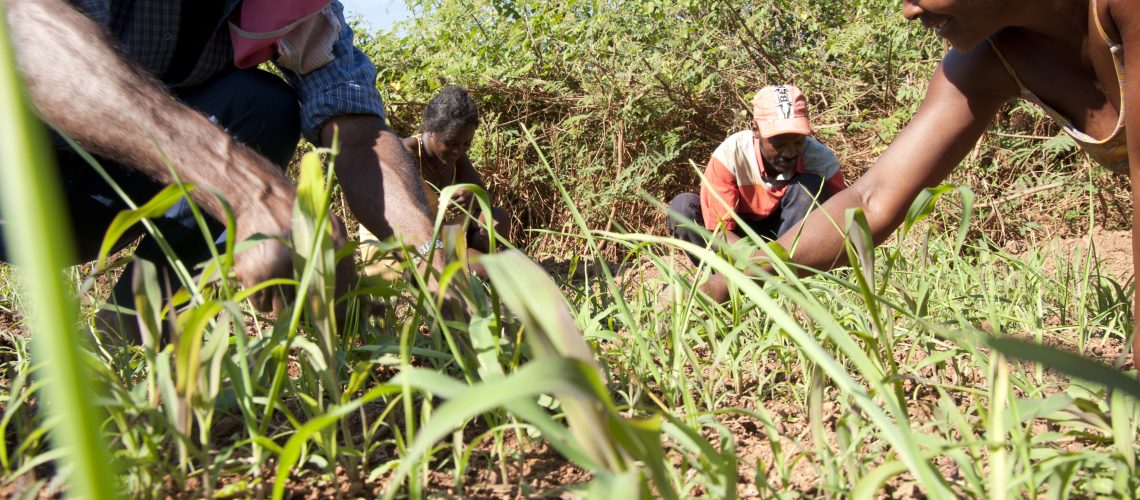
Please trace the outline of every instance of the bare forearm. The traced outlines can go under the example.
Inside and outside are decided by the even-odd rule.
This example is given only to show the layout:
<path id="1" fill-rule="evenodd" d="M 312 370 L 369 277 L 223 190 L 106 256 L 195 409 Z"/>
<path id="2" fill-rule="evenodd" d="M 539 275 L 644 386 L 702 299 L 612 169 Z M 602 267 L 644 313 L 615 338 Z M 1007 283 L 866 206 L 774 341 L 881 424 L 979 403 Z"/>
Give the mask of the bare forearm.
<path id="1" fill-rule="evenodd" d="M 492 194 L 488 190 L 486 185 L 467 155 L 463 155 L 458 161 L 456 166 L 457 170 L 457 182 L 473 184 L 482 188 L 487 191 L 490 197 Z M 492 197 L 492 205 L 493 203 L 493 196 Z"/>
<path id="2" fill-rule="evenodd" d="M 97 154 L 120 161 L 160 181 L 173 181 L 167 166 L 168 160 L 182 180 L 207 188 L 198 191 L 194 198 L 210 213 L 224 221 L 222 206 L 209 192 L 217 191 L 227 198 L 239 214 L 254 212 L 272 218 L 277 213 L 289 214 L 294 190 L 278 169 L 252 151 L 240 145 L 196 111 L 178 102 L 160 83 L 125 59 L 102 28 L 62 0 L 10 0 L 8 15 L 18 62 L 31 99 L 44 119 Z"/>
<path id="3" fill-rule="evenodd" d="M 788 231 L 778 242 L 790 251 L 794 262 L 811 269 L 826 270 L 845 264 L 847 260 L 844 245 L 845 212 L 852 208 L 861 208 L 868 213 L 859 188 L 853 187 L 838 193 L 822 206 L 812 212 L 801 225 Z M 872 224 L 876 243 L 881 242 L 893 226 L 889 220 L 880 220 L 878 224 Z M 869 217 L 869 221 L 876 218 L 872 213 Z"/>
<path id="4" fill-rule="evenodd" d="M 389 131 L 379 117 L 361 115 L 336 118 L 324 127 L 322 138 L 326 144 L 331 144 L 335 129 L 339 129 L 340 154 L 336 161 L 336 170 L 349 207 L 358 220 L 370 231 L 381 239 L 396 235 L 408 243 L 417 245 L 431 238 L 432 225 L 428 214 L 419 176 L 410 157 L 397 136 Z"/>
<path id="5" fill-rule="evenodd" d="M 805 219 L 801 225 L 787 232 L 778 242 L 791 251 L 794 262 L 800 265 L 815 269 L 826 270 L 841 265 L 846 261 L 843 249 L 843 234 L 837 227 L 842 227 L 843 215 L 847 209 L 862 205 L 861 197 L 855 193 L 856 189 L 847 189 L 840 193 L 821 208 L 814 211 Z M 729 297 L 729 287 L 723 275 L 713 274 L 699 286 L 699 290 L 717 302 L 726 302 Z M 725 243 L 731 246 L 742 239 L 731 231 L 726 231 L 717 236 Z M 753 254 L 752 260 L 762 268 L 766 268 L 767 254 L 760 249 Z M 838 225 L 831 222 L 840 221 Z"/>

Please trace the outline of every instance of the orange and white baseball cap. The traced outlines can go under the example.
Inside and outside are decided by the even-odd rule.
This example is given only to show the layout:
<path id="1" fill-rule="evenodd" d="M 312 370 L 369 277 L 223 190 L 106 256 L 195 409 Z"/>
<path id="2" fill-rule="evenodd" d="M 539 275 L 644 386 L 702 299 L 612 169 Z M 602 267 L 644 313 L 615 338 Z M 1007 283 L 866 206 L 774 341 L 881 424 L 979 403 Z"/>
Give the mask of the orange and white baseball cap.
<path id="1" fill-rule="evenodd" d="M 753 115 L 761 136 L 767 138 L 782 134 L 793 133 L 805 135 L 810 135 L 812 131 L 809 121 L 807 102 L 801 90 L 792 85 L 776 85 L 763 87 L 758 91 L 753 100 Z"/>

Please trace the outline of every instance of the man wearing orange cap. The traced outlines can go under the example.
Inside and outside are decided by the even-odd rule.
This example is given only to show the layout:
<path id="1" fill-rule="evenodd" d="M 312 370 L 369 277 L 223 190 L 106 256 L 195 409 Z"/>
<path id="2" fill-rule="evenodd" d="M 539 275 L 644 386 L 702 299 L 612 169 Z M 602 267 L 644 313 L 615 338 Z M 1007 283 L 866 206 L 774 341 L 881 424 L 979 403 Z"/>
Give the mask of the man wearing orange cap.
<path id="1" fill-rule="evenodd" d="M 700 194 L 682 192 L 670 202 L 669 228 L 674 237 L 701 245 L 707 244 L 704 233 L 692 227 L 699 224 L 711 232 L 721 229 L 728 242 L 733 243 L 745 235 L 733 215 L 747 224 L 760 236 L 775 239 L 797 225 L 814 206 L 845 187 L 838 161 L 831 150 L 812 137 L 806 99 L 799 89 L 791 85 L 777 85 L 760 88 L 753 100 L 753 117 L 751 129 L 732 134 L 716 149 L 706 168 Z"/>
<path id="2" fill-rule="evenodd" d="M 366 56 L 353 45 L 353 31 L 344 18 L 340 1 L 321 0 L 7 0 L 5 8 L 20 72 L 35 110 L 60 134 L 53 134 L 54 153 L 81 259 L 92 259 L 112 218 L 128 205 L 121 192 L 140 205 L 177 177 L 198 187 L 190 195 L 212 217 L 206 239 L 185 203 L 154 222 L 187 268 L 211 256 L 212 239 L 219 236 L 227 208 L 215 195 L 220 193 L 236 216 L 236 233 L 227 236 L 242 241 L 257 233 L 288 238 L 295 188 L 282 170 L 292 157 L 301 136 L 318 145 L 329 146 L 339 130 L 340 155 L 335 166 L 347 203 L 361 223 L 380 237 L 399 236 L 406 243 L 424 248 L 435 244 L 418 177 L 398 137 L 387 129 L 382 101 L 375 85 L 376 71 Z M 290 252 L 270 237 L 236 256 L 235 270 L 246 285 L 291 274 Z M 161 249 L 149 238 L 143 238 L 135 257 L 156 262 L 165 281 L 174 279 Z M 96 155 L 119 189 L 114 188 L 63 141 L 68 135 Z M 132 304 L 128 278 L 117 287 L 113 296 L 122 304 Z M 351 258 L 337 269 L 342 291 L 352 275 Z M 284 79 L 256 67 L 272 60 Z M 6 259 L 2 220 L 0 216 L 0 260 Z M 138 232 L 118 242 L 129 245 Z M 343 242 L 343 227 L 332 225 Z"/>

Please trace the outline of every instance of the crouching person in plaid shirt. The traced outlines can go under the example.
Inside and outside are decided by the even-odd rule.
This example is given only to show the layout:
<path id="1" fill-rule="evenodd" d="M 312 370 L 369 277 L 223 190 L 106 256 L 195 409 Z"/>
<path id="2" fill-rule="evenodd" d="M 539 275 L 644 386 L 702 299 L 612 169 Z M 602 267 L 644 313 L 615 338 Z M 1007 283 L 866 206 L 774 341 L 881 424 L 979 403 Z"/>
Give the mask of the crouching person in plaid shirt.
<path id="1" fill-rule="evenodd" d="M 112 179 L 135 203 L 142 204 L 173 180 L 171 167 L 181 180 L 198 186 L 191 196 L 212 218 L 208 223 L 212 238 L 221 238 L 226 212 L 214 192 L 228 200 L 236 216 L 236 234 L 227 235 L 240 241 L 258 233 L 287 238 L 296 189 L 283 173 L 302 135 L 316 145 L 329 145 L 339 129 L 340 152 L 335 168 L 349 206 L 361 223 L 381 238 L 396 235 L 410 245 L 422 246 L 431 240 L 431 229 L 417 174 L 398 137 L 388 130 L 372 64 L 355 46 L 340 2 L 324 0 L 8 0 L 6 14 L 20 71 L 37 112 L 53 129 L 54 152 L 81 258 L 94 258 L 106 229 L 116 213 L 128 207 L 119 194 L 61 138 L 67 135 L 96 155 Z M 187 268 L 210 257 L 212 241 L 204 237 L 185 202 L 154 222 Z M 291 275 L 290 251 L 270 238 L 237 255 L 236 270 L 245 285 Z M 178 284 L 158 245 L 150 238 L 142 239 L 135 256 L 155 263 L 165 284 Z M 134 317 L 102 314 L 107 328 L 133 338 Z M 110 301 L 131 308 L 129 278 L 117 283 Z M 353 282 L 352 261 L 338 266 L 338 286 L 342 292 Z M 284 79 L 256 67 L 270 60 L 278 67 Z M 267 308 L 280 302 L 267 294 L 258 298 L 258 307 Z M 344 243 L 343 224 L 333 221 L 339 245 Z M 0 260 L 7 260 L 4 241 L 0 235 Z M 122 237 L 125 246 L 142 232 Z"/>

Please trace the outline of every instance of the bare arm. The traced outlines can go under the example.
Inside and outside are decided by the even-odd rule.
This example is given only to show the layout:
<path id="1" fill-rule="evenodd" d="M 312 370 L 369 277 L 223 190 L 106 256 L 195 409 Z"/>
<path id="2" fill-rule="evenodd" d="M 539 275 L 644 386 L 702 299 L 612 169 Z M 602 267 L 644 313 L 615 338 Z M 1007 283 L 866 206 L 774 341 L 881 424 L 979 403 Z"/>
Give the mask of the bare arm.
<path id="1" fill-rule="evenodd" d="M 816 269 L 830 269 L 845 262 L 843 233 L 835 227 L 843 224 L 845 213 L 849 208 L 861 208 L 868 219 L 876 244 L 881 243 L 902 221 L 908 206 L 922 189 L 936 185 L 945 179 L 975 144 L 1003 102 L 1017 92 L 1016 86 L 996 61 L 989 47 L 984 44 L 969 53 L 951 51 L 936 71 L 929 86 L 927 95 L 917 114 L 862 178 L 833 197 L 805 219 L 801 230 L 789 230 L 779 241 L 785 248 L 794 249 L 793 258 L 796 263 Z M 727 286 L 719 276 L 713 276 L 701 289 L 717 300 L 727 300 Z"/>
<path id="2" fill-rule="evenodd" d="M 195 201 L 218 220 L 227 219 L 222 205 L 210 192 L 218 192 L 232 204 L 238 220 L 238 240 L 258 232 L 281 235 L 287 232 L 295 190 L 280 170 L 248 148 L 238 144 L 199 113 L 180 103 L 158 82 L 131 63 L 114 46 L 103 29 L 63 0 L 8 0 L 8 19 L 19 66 L 34 105 L 44 119 L 94 152 L 122 162 L 162 182 L 173 182 L 165 164 L 168 158 L 182 180 L 203 187 L 193 193 Z M 238 256 L 237 270 L 247 284 L 289 272 L 288 252 L 278 244 L 266 243 Z"/>
<path id="3" fill-rule="evenodd" d="M 474 184 L 486 190 L 486 186 L 482 178 L 467 155 L 463 154 L 456 163 L 456 179 L 458 183 L 465 183 Z"/>
<path id="4" fill-rule="evenodd" d="M 428 214 L 418 172 L 401 139 L 389 130 L 381 118 L 371 115 L 349 115 L 334 118 L 323 126 L 321 135 L 324 144 L 331 144 L 334 136 L 339 130 L 340 152 L 336 162 L 336 173 L 350 209 L 365 228 L 381 239 L 396 236 L 406 244 L 419 246 L 432 238 L 433 224 Z M 452 298 L 449 292 L 445 298 L 444 315 L 460 319 L 464 314 L 462 303 Z M 443 253 L 436 250 L 431 266 L 438 270 L 443 268 Z M 434 277 L 427 281 L 430 290 L 435 291 L 439 284 Z"/>
<path id="5" fill-rule="evenodd" d="M 406 242 L 417 246 L 431 239 L 432 227 L 417 171 L 400 138 L 390 131 L 380 117 L 368 115 L 349 115 L 332 119 L 322 128 L 322 139 L 325 144 L 331 144 L 334 132 L 338 129 L 341 151 L 336 163 L 336 172 L 350 209 L 360 222 L 381 240 L 396 235 Z"/>
<path id="6" fill-rule="evenodd" d="M 1140 200 L 1137 194 L 1140 185 L 1140 111 L 1140 78 L 1127 77 L 1122 93 L 1122 108 L 1129 111 L 1125 116 L 1133 198 L 1133 225 L 1132 234 L 1134 273 L 1140 266 Z M 1110 17 L 1123 44 L 1133 48 L 1132 52 L 1125 51 L 1125 67 L 1140 68 L 1140 26 L 1140 7 L 1133 1 L 1117 1 L 1109 2 Z M 1140 370 L 1140 321 L 1136 321 L 1140 312 L 1137 308 L 1140 303 L 1140 286 L 1134 294 L 1134 324 L 1132 352 L 1134 370 Z"/>
<path id="7" fill-rule="evenodd" d="M 493 195 L 487 188 L 482 179 L 467 155 L 463 154 L 457 161 L 456 166 L 456 182 L 476 185 L 482 188 L 488 193 L 490 206 L 494 206 Z M 473 192 L 467 189 L 461 189 L 455 195 L 454 200 L 457 205 L 464 207 L 473 214 L 481 215 L 481 208 L 476 201 Z"/>
<path id="8" fill-rule="evenodd" d="M 970 56 L 955 51 L 948 55 L 935 73 L 922 106 L 912 120 L 863 177 L 823 205 L 823 213 L 815 212 L 805 220 L 803 234 L 798 242 L 793 242 L 796 231 L 790 231 L 779 242 L 789 249 L 795 244 L 795 262 L 812 268 L 829 269 L 844 262 L 843 237 L 835 228 L 832 221 L 843 221 L 847 208 L 862 208 L 867 216 L 876 244 L 881 243 L 902 221 L 907 208 L 921 190 L 941 183 L 973 147 L 1006 97 L 972 90 L 978 86 L 979 80 L 966 65 L 974 64 Z M 975 50 L 990 51 L 988 45 Z"/>

